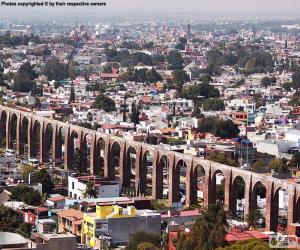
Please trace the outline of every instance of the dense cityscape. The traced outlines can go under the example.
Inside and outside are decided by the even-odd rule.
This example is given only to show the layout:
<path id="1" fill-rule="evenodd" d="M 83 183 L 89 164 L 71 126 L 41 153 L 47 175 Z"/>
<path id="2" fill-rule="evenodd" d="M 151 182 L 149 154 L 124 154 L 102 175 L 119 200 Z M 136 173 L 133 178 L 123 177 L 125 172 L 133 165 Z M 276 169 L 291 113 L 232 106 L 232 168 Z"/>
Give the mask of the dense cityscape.
<path id="1" fill-rule="evenodd" d="M 179 250 L 222 250 L 288 248 L 300 248 L 300 35 L 300 19 L 224 17 L 217 19 L 185 16 L 169 17 L 125 17 L 76 21 L 67 20 L 14 21 L 0 18 L 0 249 L 72 250 L 76 249 Z"/>

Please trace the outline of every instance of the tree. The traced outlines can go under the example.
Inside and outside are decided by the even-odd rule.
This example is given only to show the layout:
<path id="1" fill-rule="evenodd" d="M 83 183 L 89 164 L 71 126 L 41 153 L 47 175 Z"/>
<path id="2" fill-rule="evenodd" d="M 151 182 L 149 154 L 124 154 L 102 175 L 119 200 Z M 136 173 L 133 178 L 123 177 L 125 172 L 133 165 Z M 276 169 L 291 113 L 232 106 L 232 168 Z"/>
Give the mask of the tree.
<path id="1" fill-rule="evenodd" d="M 180 41 L 176 44 L 175 49 L 181 50 L 185 50 L 186 45 L 187 43 L 187 39 L 183 37 L 180 37 L 179 40 Z"/>
<path id="2" fill-rule="evenodd" d="M 79 65 L 80 64 L 76 61 L 71 61 L 68 66 L 68 74 L 71 79 L 75 79 L 79 74 L 79 70 L 77 69 Z"/>
<path id="3" fill-rule="evenodd" d="M 137 250 L 138 246 L 141 244 L 146 243 L 150 243 L 159 248 L 161 245 L 161 241 L 162 239 L 160 235 L 151 233 L 141 232 L 137 232 L 139 233 L 136 233 L 131 236 L 130 237 L 128 244 L 125 249 L 128 250 Z"/>
<path id="4" fill-rule="evenodd" d="M 74 102 L 75 100 L 75 92 L 74 87 L 72 84 L 70 91 L 70 95 L 69 100 L 70 102 Z"/>
<path id="5" fill-rule="evenodd" d="M 159 250 L 159 248 L 154 245 L 155 244 L 148 242 L 144 242 L 146 243 L 142 243 L 137 246 L 137 250 Z"/>
<path id="6" fill-rule="evenodd" d="M 105 73 L 112 73 L 113 71 L 112 72 L 112 68 L 109 64 L 105 64 L 103 67 L 102 72 Z"/>
<path id="7" fill-rule="evenodd" d="M 300 165 L 300 152 L 296 152 L 295 155 L 294 153 L 290 162 L 290 166 L 295 167 L 299 167 Z"/>
<path id="8" fill-rule="evenodd" d="M 269 250 L 271 249 L 268 244 L 268 243 L 259 239 L 249 239 L 251 240 L 244 241 L 240 241 L 232 245 L 222 248 L 218 248 L 215 250 Z"/>
<path id="9" fill-rule="evenodd" d="M 49 80 L 54 80 L 59 81 L 64 79 L 68 77 L 69 73 L 68 66 L 65 64 L 60 62 L 57 58 L 53 57 L 47 61 L 43 69 L 43 73 L 47 76 Z"/>
<path id="10" fill-rule="evenodd" d="M 258 171 L 262 169 L 264 165 L 264 161 L 260 159 L 256 161 L 255 161 L 252 166 L 252 169 L 256 171 Z"/>
<path id="11" fill-rule="evenodd" d="M 21 185 L 14 187 L 11 191 L 10 199 L 16 201 L 21 201 L 29 205 L 31 205 L 35 206 L 40 205 L 41 201 L 41 193 L 40 195 L 39 191 L 35 190 L 31 187 Z"/>
<path id="12" fill-rule="evenodd" d="M 208 118 L 203 118 L 199 120 L 198 127 L 201 133 L 202 132 L 208 132 L 213 134 L 216 136 L 223 138 L 233 138 L 237 137 L 240 131 L 237 125 L 235 124 L 230 120 L 225 120 L 214 117 L 206 117 Z"/>
<path id="13" fill-rule="evenodd" d="M 192 229 L 190 235 L 186 236 L 181 236 L 178 241 L 177 245 L 177 249 L 180 250 L 192 249 L 211 250 L 215 249 L 215 248 L 224 246 L 225 242 L 226 231 L 227 223 L 226 219 L 226 215 L 224 211 L 223 205 L 219 203 L 215 204 L 209 205 L 208 209 L 206 210 L 194 224 Z"/>
<path id="14" fill-rule="evenodd" d="M 22 64 L 16 73 L 13 78 L 14 79 L 14 83 L 12 87 L 13 90 L 19 92 L 30 92 L 35 86 L 36 88 L 36 83 L 33 81 L 37 76 L 32 66 L 29 62 L 25 62 L 27 63 Z"/>
<path id="15" fill-rule="evenodd" d="M 300 70 L 298 69 L 292 76 L 292 80 L 293 86 L 292 84 L 293 88 L 294 88 L 296 89 L 300 87 Z"/>
<path id="16" fill-rule="evenodd" d="M 195 101 L 200 100 L 204 97 L 205 98 L 210 98 L 219 97 L 220 95 L 219 91 L 216 89 L 211 85 L 207 83 L 202 83 L 195 85 L 191 85 L 187 87 L 183 88 L 183 90 L 181 96 L 184 98 L 195 100 Z"/>
<path id="17" fill-rule="evenodd" d="M 146 81 L 151 83 L 155 83 L 162 80 L 162 78 L 160 74 L 153 68 L 146 71 Z"/>
<path id="18" fill-rule="evenodd" d="M 221 153 L 214 153 L 210 155 L 209 156 L 207 159 L 212 161 L 227 165 L 235 167 L 239 166 L 238 165 L 236 161 L 225 156 L 225 154 Z"/>
<path id="19" fill-rule="evenodd" d="M 170 69 L 177 70 L 182 70 L 183 68 L 183 62 L 184 62 L 182 58 L 180 53 L 176 51 L 172 51 L 168 54 L 167 59 L 167 60 L 170 65 Z"/>
<path id="20" fill-rule="evenodd" d="M 91 122 L 93 120 L 93 116 L 91 112 L 88 112 L 87 115 L 87 120 Z"/>
<path id="21" fill-rule="evenodd" d="M 81 175 L 83 173 L 84 169 L 84 167 L 82 163 L 82 155 L 81 151 L 77 148 L 75 150 L 73 165 L 73 168 L 78 171 L 79 175 Z"/>
<path id="22" fill-rule="evenodd" d="M 27 179 L 30 173 L 33 173 L 35 169 L 34 166 L 30 165 L 24 165 L 22 168 L 21 173 L 23 178 Z"/>
<path id="23" fill-rule="evenodd" d="M 13 228 L 13 229 L 17 228 L 22 220 L 22 217 L 13 210 L 9 208 L 4 206 L 5 205 L 0 205 L 0 231 L 2 227 L 3 228 Z"/>
<path id="24" fill-rule="evenodd" d="M 110 98 L 104 95 L 105 94 L 101 94 L 97 96 L 94 102 L 92 107 L 96 109 L 102 109 L 106 112 L 111 112 L 116 110 L 115 106 L 115 102 Z"/>
<path id="25" fill-rule="evenodd" d="M 237 137 L 240 131 L 237 125 L 232 122 L 232 120 L 219 120 L 219 121 L 216 125 L 215 129 L 215 133 L 214 134 L 219 137 L 224 138 L 232 138 Z"/>
<path id="26" fill-rule="evenodd" d="M 176 90 L 180 93 L 181 93 L 184 83 L 189 82 L 190 80 L 189 76 L 187 75 L 186 71 L 182 70 L 174 70 L 172 77 L 173 77 L 172 81 L 175 86 Z"/>
<path id="27" fill-rule="evenodd" d="M 30 236 L 32 228 L 33 228 L 33 225 L 30 223 L 24 222 L 23 224 L 22 222 L 18 228 L 18 230 L 22 232 L 28 237 Z"/>
<path id="28" fill-rule="evenodd" d="M 272 78 L 268 77 L 265 77 L 261 79 L 261 82 L 262 86 L 267 87 L 271 84 L 272 84 L 276 83 L 277 79 L 276 81 L 276 77 L 270 77 Z"/>
<path id="29" fill-rule="evenodd" d="M 98 193 L 94 186 L 94 183 L 93 182 L 89 180 L 86 184 L 86 188 L 83 194 L 84 198 L 97 198 Z"/>
<path id="30" fill-rule="evenodd" d="M 181 139 L 172 138 L 168 138 L 167 140 L 167 144 L 168 144 L 172 146 L 177 145 L 182 145 L 186 143 Z"/>
<path id="31" fill-rule="evenodd" d="M 54 188 L 54 184 L 52 180 L 51 176 L 47 170 L 46 169 L 42 169 L 35 172 L 36 180 L 37 178 L 38 182 L 42 184 L 43 193 L 47 193 L 48 194 L 52 193 Z"/>
<path id="32" fill-rule="evenodd" d="M 211 98 L 211 99 L 204 100 L 203 103 L 203 109 L 206 111 L 221 111 L 225 110 L 225 108 L 224 101 L 220 99 L 215 98 Z"/>
<path id="33" fill-rule="evenodd" d="M 258 220 L 262 218 L 263 218 L 263 217 L 259 210 L 257 209 L 253 209 L 255 210 L 250 210 L 249 214 L 247 215 L 246 216 L 246 222 L 248 223 L 249 227 L 254 227 L 252 228 L 256 229 L 258 225 Z"/>
<path id="34" fill-rule="evenodd" d="M 282 158 L 278 159 L 279 158 L 275 159 L 274 159 L 270 161 L 268 165 L 270 169 L 271 170 L 275 170 L 276 173 L 288 173 L 289 169 L 288 171 L 288 163 L 286 158 Z"/>
<path id="35" fill-rule="evenodd" d="M 132 103 L 131 116 L 131 122 L 135 124 L 133 125 L 136 126 L 139 122 L 139 117 L 140 113 L 138 108 L 135 103 L 135 102 Z"/>

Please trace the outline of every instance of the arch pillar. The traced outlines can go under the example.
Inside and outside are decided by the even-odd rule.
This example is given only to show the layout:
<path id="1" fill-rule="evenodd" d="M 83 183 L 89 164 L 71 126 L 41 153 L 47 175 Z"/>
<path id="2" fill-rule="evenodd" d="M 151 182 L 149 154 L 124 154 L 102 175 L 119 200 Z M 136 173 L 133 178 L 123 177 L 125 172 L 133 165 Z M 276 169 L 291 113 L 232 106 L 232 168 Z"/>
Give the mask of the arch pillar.
<path id="1" fill-rule="evenodd" d="M 57 124 L 54 126 L 53 125 L 52 142 L 52 160 L 55 164 L 60 163 L 60 159 L 61 155 L 59 155 L 59 150 L 62 150 L 58 148 L 62 146 L 60 145 L 59 144 L 59 137 L 58 139 L 59 130 Z"/>
<path id="2" fill-rule="evenodd" d="M 179 176 L 175 176 L 177 171 L 176 170 L 175 160 L 175 156 L 171 154 L 168 154 L 169 162 L 169 170 L 168 168 L 169 174 L 169 181 L 168 179 L 169 185 L 169 194 L 168 192 L 169 204 L 171 205 L 175 202 L 176 202 L 179 196 L 179 189 L 178 191 L 176 187 L 179 185 L 180 185 L 180 173 Z"/>
<path id="3" fill-rule="evenodd" d="M 297 222 L 297 209 L 299 209 L 297 202 L 297 199 L 296 188 L 294 187 L 288 190 L 288 207 L 287 230 L 287 234 L 290 235 L 294 235 L 296 234 L 295 229 L 296 228 L 292 226 L 292 224 Z"/>
<path id="4" fill-rule="evenodd" d="M 232 201 L 234 196 L 232 192 L 232 169 L 229 176 L 226 176 L 224 172 L 224 176 L 225 180 L 224 189 L 224 210 L 229 212 L 232 211 L 233 203 Z"/>
<path id="5" fill-rule="evenodd" d="M 162 192 L 159 191 L 161 190 L 163 185 L 162 181 L 163 177 L 158 175 L 159 169 L 159 164 L 160 158 L 159 151 L 154 151 L 156 152 L 153 152 L 152 175 L 152 198 L 155 199 L 161 199 L 162 197 Z"/>
<path id="6" fill-rule="evenodd" d="M 142 157 L 143 157 L 142 151 L 142 147 L 140 144 L 140 146 L 136 148 L 136 153 L 135 170 L 135 190 L 137 195 L 143 194 L 145 190 L 143 183 L 141 183 L 142 181 L 142 176 L 144 169 L 143 171 L 144 166 L 143 165 L 143 161 Z"/>
<path id="7" fill-rule="evenodd" d="M 208 172 L 205 176 L 206 180 L 205 181 L 204 189 L 203 189 L 204 207 L 207 208 L 209 208 L 207 207 L 215 202 L 214 200 L 216 195 L 215 185 L 212 185 L 212 178 L 213 178 L 212 174 L 212 170 L 211 163 L 207 172 Z"/>
<path id="8" fill-rule="evenodd" d="M 274 184 L 272 181 L 272 184 L 267 186 L 266 187 L 266 201 L 265 214 L 265 218 L 266 230 L 269 231 L 273 231 L 274 229 L 274 219 L 276 220 L 277 218 L 273 218 L 274 212 L 274 201 L 273 197 L 274 193 Z"/>
<path id="9" fill-rule="evenodd" d="M 70 131 L 70 127 L 69 125 L 66 129 L 66 131 L 64 141 L 64 167 L 66 170 L 70 169 L 71 165 L 71 160 L 73 160 L 69 158 L 71 158 L 70 146 L 71 148 L 70 141 L 70 136 L 71 138 Z"/>
<path id="10" fill-rule="evenodd" d="M 186 174 L 186 206 L 189 207 L 192 205 L 197 203 L 197 174 L 194 172 L 198 170 L 196 169 L 195 168 L 193 160 L 189 165 L 188 163 Z"/>
<path id="11" fill-rule="evenodd" d="M 126 178 L 129 173 L 127 173 L 126 164 L 126 153 L 127 155 L 126 146 L 126 142 L 121 141 L 120 143 L 119 141 L 120 146 L 120 150 L 119 165 L 119 176 L 121 183 L 121 187 L 128 186 L 127 183 L 127 178 Z M 115 169 L 114 170 L 115 172 Z"/>
<path id="12" fill-rule="evenodd" d="M 7 114 L 6 119 L 6 146 L 7 150 L 9 148 L 10 140 L 10 124 L 11 116 L 10 111 L 7 111 L 6 116 Z"/>
<path id="13" fill-rule="evenodd" d="M 250 213 L 251 207 L 252 193 L 252 174 L 249 181 L 245 180 L 244 179 L 245 183 L 244 198 L 244 217 Z"/>
<path id="14" fill-rule="evenodd" d="M 96 134 L 94 134 L 92 140 L 90 151 L 90 174 L 93 175 L 94 175 L 94 167 L 99 164 L 99 161 L 97 146 Z"/>
<path id="15" fill-rule="evenodd" d="M 105 144 L 104 155 L 104 176 L 109 178 L 113 177 L 114 174 L 113 173 L 112 168 L 109 163 L 111 159 L 110 158 L 111 144 L 111 140 L 108 136 L 105 140 Z"/>
<path id="16" fill-rule="evenodd" d="M 19 154 L 20 152 L 20 148 L 21 142 L 20 137 L 21 121 L 21 115 L 20 113 L 17 117 L 17 121 L 16 134 L 16 154 Z"/>
<path id="17" fill-rule="evenodd" d="M 39 146 L 40 156 L 40 163 L 41 163 L 45 162 L 46 158 L 45 145 L 45 138 L 46 132 L 45 123 L 43 120 L 42 123 L 40 125 L 40 134 L 39 138 L 40 142 Z"/>
<path id="18" fill-rule="evenodd" d="M 27 130 L 28 136 L 27 135 L 28 141 L 28 157 L 31 157 L 32 155 L 33 150 L 32 148 L 34 143 L 32 141 L 32 119 L 31 116 L 28 120 L 28 132 Z"/>

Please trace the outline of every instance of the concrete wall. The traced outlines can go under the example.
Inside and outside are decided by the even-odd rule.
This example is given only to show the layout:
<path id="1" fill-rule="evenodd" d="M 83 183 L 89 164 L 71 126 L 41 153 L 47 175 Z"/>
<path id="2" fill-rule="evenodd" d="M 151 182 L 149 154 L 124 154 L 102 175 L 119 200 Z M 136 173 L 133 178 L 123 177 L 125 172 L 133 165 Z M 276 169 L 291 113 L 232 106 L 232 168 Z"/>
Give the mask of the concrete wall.
<path id="1" fill-rule="evenodd" d="M 157 215 L 158 216 L 153 216 L 143 217 L 145 216 L 138 217 L 117 219 L 108 219 L 108 232 L 112 238 L 112 242 L 113 244 L 120 243 L 127 243 L 129 239 L 130 235 L 134 234 L 141 231 L 152 233 L 160 234 L 161 230 L 161 217 Z"/>

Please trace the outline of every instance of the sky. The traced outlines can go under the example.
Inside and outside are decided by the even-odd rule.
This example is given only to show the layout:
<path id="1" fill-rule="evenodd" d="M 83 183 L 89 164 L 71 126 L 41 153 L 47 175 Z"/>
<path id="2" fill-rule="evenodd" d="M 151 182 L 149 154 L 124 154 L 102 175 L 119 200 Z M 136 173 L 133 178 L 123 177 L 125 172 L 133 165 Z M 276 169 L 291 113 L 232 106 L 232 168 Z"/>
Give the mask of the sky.
<path id="1" fill-rule="evenodd" d="M 222 12 L 237 12 L 241 11 L 246 12 L 269 12 L 276 11 L 274 12 L 296 11 L 300 11 L 300 0 L 107 0 L 108 6 L 113 7 L 117 6 L 128 9 L 133 8 L 148 8 L 152 10 L 159 8 L 175 10 L 179 11 L 183 10 L 188 11 L 207 11 L 211 12 L 215 11 Z"/>
<path id="2" fill-rule="evenodd" d="M 300 18 L 300 0 L 0 0 L 5 2 L 12 1 L 18 2 L 29 1 L 50 1 L 55 2 L 80 1 L 106 2 L 107 6 L 105 7 L 89 7 L 85 8 L 77 7 L 49 7 L 41 9 L 28 7 L 26 8 L 6 7 L 0 6 L 0 15 L 13 17 L 14 16 L 21 18 L 24 16 L 37 16 L 50 17 L 55 15 L 72 16 L 74 15 L 87 16 L 91 13 L 99 15 L 107 15 L 115 13 L 128 13 L 141 15 L 145 12 L 150 13 L 191 13 L 189 12 L 200 15 L 203 13 L 212 13 L 216 14 L 221 13 L 230 16 L 229 13 L 241 14 L 248 14 L 264 17 L 264 13 L 276 18 L 279 14 L 288 17 L 293 14 L 293 18 Z"/>

